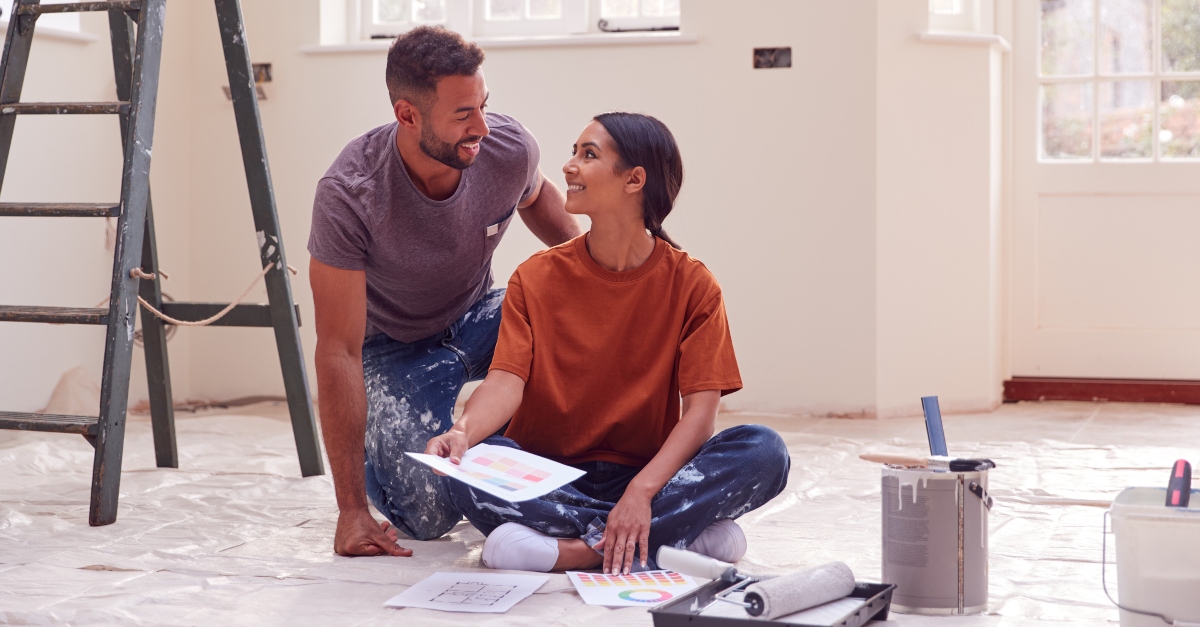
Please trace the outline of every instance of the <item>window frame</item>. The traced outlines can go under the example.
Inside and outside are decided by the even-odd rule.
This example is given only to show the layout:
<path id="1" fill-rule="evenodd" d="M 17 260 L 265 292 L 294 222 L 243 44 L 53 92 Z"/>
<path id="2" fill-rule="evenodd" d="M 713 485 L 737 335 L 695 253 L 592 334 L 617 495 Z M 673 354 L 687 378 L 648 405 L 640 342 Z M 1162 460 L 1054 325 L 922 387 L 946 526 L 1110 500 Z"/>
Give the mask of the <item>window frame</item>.
<path id="1" fill-rule="evenodd" d="M 1200 81 L 1200 72 L 1165 71 L 1163 65 L 1162 0 L 1153 0 L 1150 16 L 1152 37 L 1151 71 L 1131 73 L 1102 73 L 1101 68 L 1101 31 L 1103 24 L 1101 12 L 1101 0 L 1090 0 L 1093 8 L 1092 22 L 1092 71 L 1087 74 L 1044 75 L 1042 61 L 1043 22 L 1039 9 L 1036 37 L 1038 50 L 1035 56 L 1038 94 L 1036 157 L 1039 164 L 1128 164 L 1200 162 L 1200 157 L 1164 157 L 1161 137 L 1162 127 L 1162 90 L 1164 82 Z M 1102 83 L 1115 83 L 1129 81 L 1150 81 L 1152 97 L 1151 148 L 1149 157 L 1102 157 L 1102 126 L 1100 104 Z M 1092 135 L 1090 156 L 1078 158 L 1053 158 L 1045 155 L 1045 126 L 1044 109 L 1045 87 L 1053 85 L 1090 85 L 1092 89 L 1091 106 Z"/>

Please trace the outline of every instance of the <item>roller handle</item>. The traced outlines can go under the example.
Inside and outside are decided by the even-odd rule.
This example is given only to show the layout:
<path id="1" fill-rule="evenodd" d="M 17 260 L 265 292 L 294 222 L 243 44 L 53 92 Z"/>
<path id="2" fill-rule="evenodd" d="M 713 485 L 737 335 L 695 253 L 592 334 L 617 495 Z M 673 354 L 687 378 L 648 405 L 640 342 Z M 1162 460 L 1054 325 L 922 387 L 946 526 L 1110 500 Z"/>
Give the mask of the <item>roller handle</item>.
<path id="1" fill-rule="evenodd" d="M 697 553 L 677 549 L 667 546 L 661 546 L 657 552 L 656 561 L 659 567 L 694 577 L 706 579 L 721 579 L 731 582 L 736 580 L 737 576 L 736 568 L 732 565 Z"/>
<path id="2" fill-rule="evenodd" d="M 1191 491 L 1191 481 L 1192 469 L 1190 463 L 1180 458 L 1173 465 L 1166 496 L 1166 506 L 1186 508 L 1189 503 Z"/>

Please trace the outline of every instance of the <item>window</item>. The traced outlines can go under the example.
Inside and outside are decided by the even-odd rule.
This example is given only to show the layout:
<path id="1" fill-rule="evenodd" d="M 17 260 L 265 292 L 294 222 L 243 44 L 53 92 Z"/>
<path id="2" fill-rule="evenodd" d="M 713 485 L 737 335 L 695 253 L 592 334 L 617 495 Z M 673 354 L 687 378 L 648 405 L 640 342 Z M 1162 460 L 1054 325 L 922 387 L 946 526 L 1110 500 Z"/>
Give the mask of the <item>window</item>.
<path id="1" fill-rule="evenodd" d="M 593 0 L 593 11 L 599 18 L 595 23 L 596 30 L 618 31 L 623 30 L 660 30 L 680 27 L 681 0 Z"/>
<path id="2" fill-rule="evenodd" d="M 1039 158 L 1050 161 L 1108 161 L 1200 159 L 1200 0 L 1040 0 L 1039 66 L 1040 98 L 1040 126 Z"/>
<path id="3" fill-rule="evenodd" d="M 681 0 L 353 0 L 358 18 L 348 21 L 358 27 L 351 39 L 392 38 L 418 25 L 437 24 L 458 31 L 469 37 L 498 37 L 564 35 L 588 33 L 679 29 Z"/>
<path id="4" fill-rule="evenodd" d="M 988 33 L 992 32 L 994 20 L 994 0 L 929 0 L 929 18 L 928 29 L 934 31 L 971 32 Z"/>
<path id="5" fill-rule="evenodd" d="M 454 0 L 363 0 L 360 9 L 362 39 L 390 39 L 416 26 L 429 24 L 443 26 L 462 32 L 469 24 L 469 8 Z"/>
<path id="6" fill-rule="evenodd" d="M 587 32 L 587 7 L 585 2 L 578 0 L 472 0 L 475 4 L 475 19 L 471 34 L 487 37 L 502 36 L 557 35 Z"/>

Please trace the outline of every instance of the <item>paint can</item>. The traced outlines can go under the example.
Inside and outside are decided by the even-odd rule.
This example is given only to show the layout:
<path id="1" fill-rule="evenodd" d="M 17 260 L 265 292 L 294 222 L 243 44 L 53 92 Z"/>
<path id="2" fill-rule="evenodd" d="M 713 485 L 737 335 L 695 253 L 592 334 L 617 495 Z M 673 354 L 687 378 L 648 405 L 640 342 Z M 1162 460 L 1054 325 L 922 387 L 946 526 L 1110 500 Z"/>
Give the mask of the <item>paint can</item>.
<path id="1" fill-rule="evenodd" d="M 902 469 L 884 466 L 882 473 L 882 582 L 898 585 L 893 594 L 892 610 L 902 613 L 937 615 L 956 615 L 980 613 L 987 609 L 988 589 L 988 521 L 987 470 L 964 472 L 939 472 L 926 469 Z"/>

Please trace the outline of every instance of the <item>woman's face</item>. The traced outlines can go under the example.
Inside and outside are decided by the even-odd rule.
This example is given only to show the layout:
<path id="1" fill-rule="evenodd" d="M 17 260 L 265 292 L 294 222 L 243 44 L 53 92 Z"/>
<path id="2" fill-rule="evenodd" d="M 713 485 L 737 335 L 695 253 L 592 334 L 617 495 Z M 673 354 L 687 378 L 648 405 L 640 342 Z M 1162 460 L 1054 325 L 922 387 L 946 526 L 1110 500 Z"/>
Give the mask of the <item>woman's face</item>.
<path id="1" fill-rule="evenodd" d="M 631 186 L 631 179 L 636 179 L 642 168 L 635 168 L 618 173 L 618 154 L 610 136 L 599 122 L 593 121 L 585 127 L 572 149 L 572 156 L 563 168 L 567 185 L 566 211 L 572 214 L 592 215 L 626 205 L 637 207 L 637 193 L 642 186 L 635 181 Z"/>

